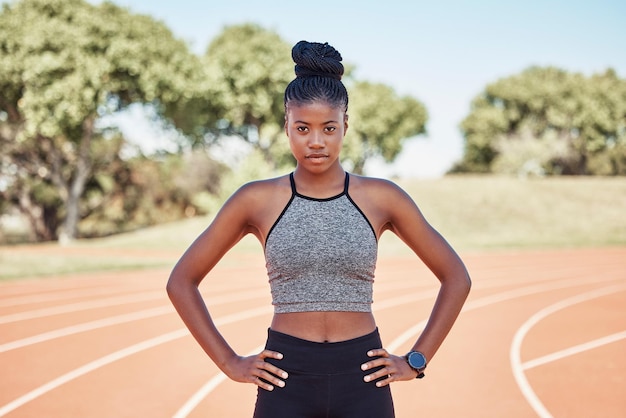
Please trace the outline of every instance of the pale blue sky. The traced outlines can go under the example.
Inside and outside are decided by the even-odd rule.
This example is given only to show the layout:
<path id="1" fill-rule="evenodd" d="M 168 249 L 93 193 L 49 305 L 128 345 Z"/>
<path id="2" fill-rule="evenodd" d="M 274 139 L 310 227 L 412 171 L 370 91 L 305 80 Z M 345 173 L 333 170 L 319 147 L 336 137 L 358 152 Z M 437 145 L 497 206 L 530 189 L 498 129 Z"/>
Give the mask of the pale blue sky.
<path id="1" fill-rule="evenodd" d="M 177 37 L 187 40 L 195 52 L 202 54 L 210 42 L 227 25 L 254 22 L 277 32 L 286 42 L 293 43 L 303 39 L 330 43 L 341 52 L 345 61 L 356 65 L 358 78 L 387 84 L 395 88 L 398 93 L 412 95 L 424 103 L 429 110 L 428 136 L 410 141 L 394 168 L 377 168 L 380 173 L 422 177 L 442 174 L 462 153 L 462 139 L 457 125 L 468 114 L 470 101 L 490 82 L 519 72 L 531 65 L 553 65 L 569 71 L 592 73 L 614 68 L 622 78 L 626 77 L 626 1 L 608 0 L 529 0 L 512 2 L 489 0 L 460 1 L 446 0 L 415 1 L 399 0 L 373 1 L 323 0 L 302 2 L 288 1 L 226 0 L 195 1 L 115 0 L 116 4 L 128 7 L 133 12 L 147 14 L 165 22 Z"/>

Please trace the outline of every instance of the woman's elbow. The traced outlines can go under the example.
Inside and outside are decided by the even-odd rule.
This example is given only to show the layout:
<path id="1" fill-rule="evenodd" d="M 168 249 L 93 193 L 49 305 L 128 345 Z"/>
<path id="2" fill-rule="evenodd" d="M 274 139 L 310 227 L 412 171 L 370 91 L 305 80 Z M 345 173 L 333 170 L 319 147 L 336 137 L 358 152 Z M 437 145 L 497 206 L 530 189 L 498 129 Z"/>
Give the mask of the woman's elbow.
<path id="1" fill-rule="evenodd" d="M 460 276 L 458 280 L 457 281 L 460 292 L 464 293 L 466 297 L 470 292 L 472 286 L 472 282 L 471 278 L 469 274 L 465 269 L 463 273 L 463 274 L 458 275 Z"/>
<path id="2" fill-rule="evenodd" d="M 170 300 L 174 299 L 176 294 L 178 293 L 179 285 L 172 275 L 171 275 L 168 280 L 166 286 L 165 285 L 166 292 Z"/>
<path id="3" fill-rule="evenodd" d="M 166 285 L 166 291 L 168 296 L 172 301 L 184 293 L 185 283 L 184 276 L 179 273 L 175 268 L 170 275 Z"/>
<path id="4" fill-rule="evenodd" d="M 470 274 L 466 274 L 465 278 L 466 292 L 468 295 L 470 291 L 472 286 L 472 281 L 470 276 L 468 275 Z"/>
<path id="5" fill-rule="evenodd" d="M 453 272 L 451 272 L 443 282 L 447 283 L 450 287 L 452 289 L 460 296 L 466 297 L 469 293 L 472 285 L 472 281 L 469 274 L 465 268 L 460 268 Z"/>

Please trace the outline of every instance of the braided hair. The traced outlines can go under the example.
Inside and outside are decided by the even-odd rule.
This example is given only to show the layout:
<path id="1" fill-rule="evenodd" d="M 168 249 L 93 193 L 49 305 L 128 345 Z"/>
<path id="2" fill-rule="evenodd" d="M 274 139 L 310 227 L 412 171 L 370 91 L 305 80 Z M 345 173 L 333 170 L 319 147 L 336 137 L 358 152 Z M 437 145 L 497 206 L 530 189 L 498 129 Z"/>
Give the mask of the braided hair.
<path id="1" fill-rule="evenodd" d="M 285 109 L 290 102 L 299 105 L 316 101 L 322 101 L 333 107 L 340 108 L 347 113 L 348 103 L 348 93 L 341 80 L 344 70 L 340 53 L 327 43 L 300 41 L 292 48 L 292 57 L 295 64 L 295 70 L 296 78 L 290 82 L 285 91 L 284 100 Z"/>

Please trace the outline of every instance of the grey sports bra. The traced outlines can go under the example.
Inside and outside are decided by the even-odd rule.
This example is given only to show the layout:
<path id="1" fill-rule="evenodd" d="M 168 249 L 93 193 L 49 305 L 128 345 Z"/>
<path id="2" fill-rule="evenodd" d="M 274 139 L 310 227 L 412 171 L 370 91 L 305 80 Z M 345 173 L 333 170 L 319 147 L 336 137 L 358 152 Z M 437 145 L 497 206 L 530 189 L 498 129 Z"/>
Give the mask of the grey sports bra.
<path id="1" fill-rule="evenodd" d="M 330 198 L 320 199 L 304 196 L 297 192 L 292 172 L 290 176 L 292 196 L 266 237 L 265 248 L 266 265 L 275 313 L 319 311 L 371 312 L 374 275 L 377 257 L 377 240 L 373 227 L 348 193 L 349 176 L 346 172 L 343 192 Z"/>

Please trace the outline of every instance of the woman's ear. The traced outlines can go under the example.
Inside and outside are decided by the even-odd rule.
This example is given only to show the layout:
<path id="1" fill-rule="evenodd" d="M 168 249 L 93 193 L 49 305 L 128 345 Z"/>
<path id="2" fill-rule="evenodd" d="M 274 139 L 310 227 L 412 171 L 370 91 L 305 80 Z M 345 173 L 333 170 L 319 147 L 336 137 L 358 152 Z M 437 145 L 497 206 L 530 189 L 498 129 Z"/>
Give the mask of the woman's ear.
<path id="1" fill-rule="evenodd" d="M 347 112 L 344 116 L 344 136 L 347 133 L 348 127 L 349 126 L 348 121 L 349 118 Z"/>
<path id="2" fill-rule="evenodd" d="M 286 136 L 289 137 L 288 128 L 288 124 L 287 115 L 285 115 L 284 122 L 284 128 Z"/>

